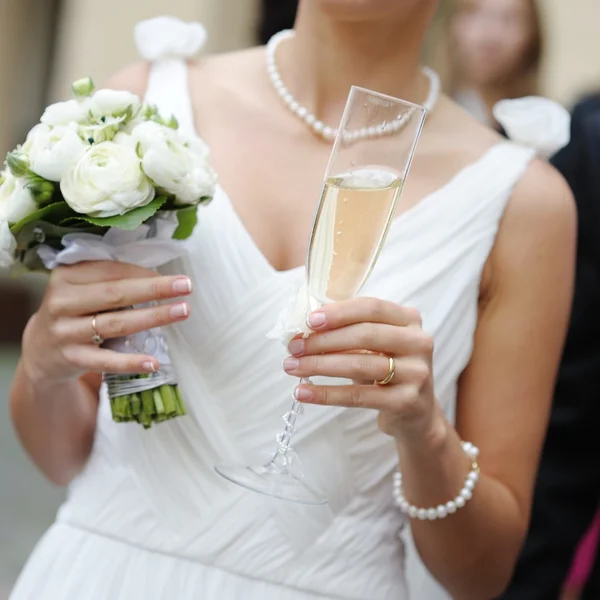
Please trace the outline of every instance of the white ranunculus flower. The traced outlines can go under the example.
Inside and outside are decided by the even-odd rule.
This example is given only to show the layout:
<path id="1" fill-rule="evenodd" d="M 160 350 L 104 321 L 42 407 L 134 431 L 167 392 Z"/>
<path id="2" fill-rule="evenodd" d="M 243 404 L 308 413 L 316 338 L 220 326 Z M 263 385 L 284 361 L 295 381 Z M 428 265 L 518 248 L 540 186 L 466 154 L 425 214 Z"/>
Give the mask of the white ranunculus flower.
<path id="1" fill-rule="evenodd" d="M 78 135 L 72 128 L 64 126 L 51 127 L 41 123 L 31 131 L 26 142 L 27 151 L 30 162 L 30 169 L 39 176 L 50 181 L 59 182 L 67 171 L 82 157 L 87 147 Z"/>
<path id="2" fill-rule="evenodd" d="M 154 121 L 143 121 L 135 126 L 131 132 L 131 136 L 140 147 L 142 152 L 148 150 L 153 144 L 167 142 L 177 142 L 177 132 L 161 125 Z"/>
<path id="3" fill-rule="evenodd" d="M 547 98 L 532 96 L 513 100 L 504 100 L 499 102 L 494 106 L 493 113 L 496 119 L 504 129 L 511 140 L 537 150 L 538 154 L 546 158 L 550 157 L 570 142 L 570 114 L 563 106 Z"/>
<path id="4" fill-rule="evenodd" d="M 205 144 L 199 139 L 185 138 L 176 131 L 153 122 L 146 122 L 137 126 L 132 133 L 142 155 L 142 163 L 144 171 L 157 187 L 174 196 L 177 205 L 194 205 L 199 203 L 202 198 L 213 196 L 217 177 L 207 160 L 208 150 Z"/>
<path id="5" fill-rule="evenodd" d="M 0 268 L 5 268 L 10 266 L 14 260 L 14 252 L 16 248 L 16 241 L 10 231 L 8 221 L 0 221 Z"/>
<path id="6" fill-rule="evenodd" d="M 185 144 L 196 156 L 204 158 L 207 161 L 210 153 L 208 145 L 198 136 L 194 135 L 187 135 L 182 132 L 178 131 L 178 134 L 180 138 Z"/>
<path id="7" fill-rule="evenodd" d="M 41 118 L 41 123 L 51 126 L 64 125 L 68 125 L 73 122 L 78 123 L 83 123 L 88 120 L 89 116 L 86 102 L 75 100 L 68 100 L 70 101 L 58 102 L 47 107 Z"/>
<path id="8" fill-rule="evenodd" d="M 139 158 L 134 150 L 130 147 L 112 142 L 103 142 L 89 147 L 78 163 L 62 179 L 60 187 L 66 202 L 76 212 L 94 217 L 101 218 L 124 214 L 135 208 L 147 205 L 155 196 L 154 186 L 142 171 Z"/>
<path id="9" fill-rule="evenodd" d="M 121 131 L 115 135 L 112 141 L 117 144 L 121 145 L 126 146 L 136 151 L 136 143 L 133 137 L 125 132 Z"/>
<path id="10" fill-rule="evenodd" d="M 89 102 L 90 110 L 92 115 L 97 118 L 112 116 L 116 117 L 124 115 L 129 111 L 133 117 L 138 113 L 141 107 L 141 103 L 137 95 L 127 91 L 120 91 L 107 89 L 103 89 L 96 92 L 91 98 Z"/>
<path id="11" fill-rule="evenodd" d="M 0 187 L 0 222 L 6 222 L 13 224 L 18 222 L 37 210 L 38 207 L 30 190 L 28 189 L 26 180 L 22 178 L 16 178 L 9 172 L 5 172 L 1 174 L 4 181 Z"/>

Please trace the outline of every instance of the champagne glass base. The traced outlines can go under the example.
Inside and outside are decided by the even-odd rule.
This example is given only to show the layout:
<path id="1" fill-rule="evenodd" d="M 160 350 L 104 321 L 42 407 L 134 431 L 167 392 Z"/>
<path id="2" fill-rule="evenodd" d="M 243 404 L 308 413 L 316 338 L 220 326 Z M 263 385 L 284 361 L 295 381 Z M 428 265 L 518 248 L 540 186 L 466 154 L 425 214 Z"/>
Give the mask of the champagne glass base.
<path id="1" fill-rule="evenodd" d="M 266 465 L 257 467 L 238 465 L 216 465 L 215 469 L 217 473 L 229 481 L 253 491 L 275 498 L 306 505 L 325 505 L 328 501 L 328 497 L 323 493 L 309 486 L 304 480 L 293 474 L 287 469 L 282 469 L 272 461 Z"/>

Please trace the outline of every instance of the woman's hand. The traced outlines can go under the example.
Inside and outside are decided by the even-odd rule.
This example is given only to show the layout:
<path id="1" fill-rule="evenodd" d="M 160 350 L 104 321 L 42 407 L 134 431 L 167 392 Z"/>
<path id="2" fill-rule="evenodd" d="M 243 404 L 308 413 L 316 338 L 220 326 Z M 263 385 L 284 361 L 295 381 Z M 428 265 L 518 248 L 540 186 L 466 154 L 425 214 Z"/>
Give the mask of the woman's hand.
<path id="1" fill-rule="evenodd" d="M 294 394 L 299 401 L 306 403 L 376 409 L 380 411 L 379 426 L 384 432 L 397 438 L 409 436 L 416 439 L 432 433 L 437 422 L 436 404 L 433 389 L 432 367 L 433 339 L 422 330 L 420 315 L 415 309 L 403 307 L 391 302 L 368 298 L 359 298 L 327 305 L 308 316 L 308 324 L 314 332 L 306 339 L 298 337 L 291 341 L 288 348 L 291 356 L 284 361 L 284 369 L 291 375 L 299 377 L 326 376 L 353 379 L 354 385 L 340 386 L 299 385 Z M 374 382 L 384 380 L 390 371 L 389 357 L 393 358 L 395 365 L 394 375 L 388 385 L 378 385 Z"/>
<path id="2" fill-rule="evenodd" d="M 26 328 L 23 339 L 23 366 L 30 381 L 52 383 L 76 379 L 85 373 L 143 373 L 155 371 L 159 366 L 156 358 L 148 355 L 124 354 L 99 347 L 93 343 L 92 319 L 96 315 L 96 332 L 104 339 L 116 338 L 185 320 L 189 314 L 189 306 L 186 301 L 133 310 L 122 310 L 134 305 L 186 296 L 191 292 L 191 281 L 185 276 L 167 277 L 134 265 L 115 262 L 103 261 L 82 263 L 72 266 L 56 268 L 51 274 L 44 299 L 38 311 L 32 318 Z"/>

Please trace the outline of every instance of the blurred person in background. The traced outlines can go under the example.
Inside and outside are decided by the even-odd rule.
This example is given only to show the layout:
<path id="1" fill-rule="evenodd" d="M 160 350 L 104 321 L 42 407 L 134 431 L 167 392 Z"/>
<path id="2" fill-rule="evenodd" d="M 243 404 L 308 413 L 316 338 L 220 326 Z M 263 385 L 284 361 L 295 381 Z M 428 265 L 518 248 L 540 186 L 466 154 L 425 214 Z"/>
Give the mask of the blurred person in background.
<path id="1" fill-rule="evenodd" d="M 574 192 L 578 211 L 578 244 L 574 302 L 566 343 L 559 371 L 548 431 L 536 485 L 530 530 L 511 585 L 503 600 L 553 600 L 559 597 L 577 546 L 593 521 L 600 502 L 600 446 L 598 440 L 600 419 L 600 94 L 595 94 L 580 102 L 573 111 L 571 143 L 550 161 L 565 177 Z M 600 600 L 600 558 L 597 552 L 598 528 L 600 524 L 598 518 L 584 539 L 567 583 L 569 588 L 584 587 L 582 600 Z"/>
<path id="2" fill-rule="evenodd" d="M 538 81 L 543 52 L 543 34 L 540 14 L 536 0 L 456 0 L 456 5 L 450 17 L 449 41 L 450 45 L 448 89 L 455 101 L 483 123 L 495 128 L 499 126 L 493 116 L 493 109 L 497 102 L 504 99 L 512 99 L 539 94 Z"/>
<path id="3" fill-rule="evenodd" d="M 491 598 L 505 589 L 527 529 L 534 478 L 570 308 L 576 225 L 571 193 L 558 172 L 535 156 L 537 148 L 508 142 L 438 94 L 437 76 L 420 68 L 421 47 L 438 2 L 430 0 L 300 0 L 294 35 L 273 41 L 274 63 L 268 69 L 264 47 L 189 62 L 189 49 L 198 47 L 201 28 L 162 18 L 139 27 L 137 44 L 146 60 L 127 67 L 112 79 L 110 86 L 133 91 L 178 118 L 182 128 L 205 139 L 221 183 L 213 202 L 202 211 L 187 255 L 161 275 L 130 265 L 98 261 L 54 270 L 42 305 L 27 326 L 11 397 L 12 420 L 27 451 L 48 479 L 69 487 L 69 499 L 25 566 L 13 594 L 13 600 L 234 600 L 313 600 L 317 598 L 404 600 L 430 600 L 416 573 L 423 567 L 436 578 L 445 598 Z M 388 241 L 362 298 L 327 305 L 310 315 L 311 336 L 292 340 L 287 354 L 264 336 L 302 278 L 308 238 L 331 149 L 331 128 L 339 122 L 351 84 L 421 103 L 428 99 L 431 107 Z M 94 332 L 106 340 L 158 325 L 170 325 L 170 350 L 191 415 L 146 431 L 111 422 L 100 373 L 152 372 L 157 366 L 153 356 L 117 354 L 93 344 Z M 214 473 L 214 463 L 224 456 L 262 455 L 266 430 L 278 430 L 293 380 L 289 378 L 325 376 L 295 389 L 296 397 L 306 403 L 330 405 L 307 408 L 297 446 L 306 470 L 325 487 L 331 504 L 307 507 L 279 502 L 227 484 Z M 393 500 L 393 475 L 399 463 L 410 508 Z M 481 473 L 465 453 L 461 439 L 479 446 Z M 146 309 L 119 309 L 160 299 L 169 301 Z M 407 550 L 399 531 L 417 547 Z M 387 144 L 384 137 L 364 143 Z"/>

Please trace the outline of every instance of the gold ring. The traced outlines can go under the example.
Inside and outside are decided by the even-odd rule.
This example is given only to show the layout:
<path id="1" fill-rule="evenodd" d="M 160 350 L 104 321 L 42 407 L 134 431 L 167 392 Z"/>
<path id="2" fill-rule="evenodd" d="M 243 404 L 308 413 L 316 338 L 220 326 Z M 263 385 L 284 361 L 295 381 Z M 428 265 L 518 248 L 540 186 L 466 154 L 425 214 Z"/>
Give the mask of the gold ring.
<path id="1" fill-rule="evenodd" d="M 388 373 L 385 378 L 379 381 L 375 381 L 375 384 L 382 386 L 390 383 L 394 377 L 396 368 L 395 361 L 393 357 L 388 357 L 389 364 L 389 368 Z"/>
<path id="2" fill-rule="evenodd" d="M 97 330 L 96 325 L 97 314 L 96 316 L 95 314 L 92 318 L 91 326 L 93 331 L 92 339 L 92 343 L 98 346 L 102 345 L 104 342 L 104 340 Z"/>

